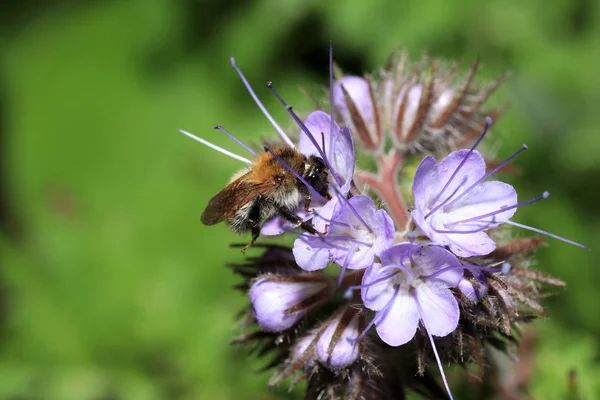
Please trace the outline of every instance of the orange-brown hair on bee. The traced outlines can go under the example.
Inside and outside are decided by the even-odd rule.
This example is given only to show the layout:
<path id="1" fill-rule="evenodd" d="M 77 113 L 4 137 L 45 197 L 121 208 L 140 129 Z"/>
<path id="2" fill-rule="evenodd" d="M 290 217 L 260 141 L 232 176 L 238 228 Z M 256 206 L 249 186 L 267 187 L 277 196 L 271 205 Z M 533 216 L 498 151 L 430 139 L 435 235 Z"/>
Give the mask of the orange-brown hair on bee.
<path id="1" fill-rule="evenodd" d="M 304 208 L 308 210 L 311 199 L 310 191 L 290 169 L 301 177 L 318 193 L 326 198 L 330 198 L 328 191 L 328 171 L 323 160 L 319 157 L 312 155 L 307 157 L 292 147 L 281 146 L 259 154 L 250 166 L 236 174 L 227 186 L 210 200 L 202 216 L 202 222 L 207 225 L 212 225 L 226 220 L 232 231 L 239 233 L 252 232 L 252 238 L 243 251 L 253 244 L 259 236 L 263 221 L 277 215 L 313 234 L 318 233 L 311 225 L 301 220 L 294 212 L 304 199 Z"/>

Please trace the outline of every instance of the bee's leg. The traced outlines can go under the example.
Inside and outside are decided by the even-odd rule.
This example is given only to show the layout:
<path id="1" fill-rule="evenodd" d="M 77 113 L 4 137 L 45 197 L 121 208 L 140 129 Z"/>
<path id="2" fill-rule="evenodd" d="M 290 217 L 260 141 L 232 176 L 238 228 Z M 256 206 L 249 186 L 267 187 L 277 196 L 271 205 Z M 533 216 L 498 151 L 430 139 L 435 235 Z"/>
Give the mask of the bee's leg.
<path id="1" fill-rule="evenodd" d="M 309 192 L 305 195 L 304 202 L 304 210 L 307 212 L 309 212 L 310 208 L 310 203 L 312 198 L 311 197 L 310 192 Z"/>
<path id="2" fill-rule="evenodd" d="M 251 241 L 245 246 L 241 249 L 242 253 L 245 254 L 246 250 L 254 244 L 260 235 L 260 225 L 253 225 L 251 229 L 252 237 Z"/>
<path id="3" fill-rule="evenodd" d="M 297 216 L 289 211 L 283 208 L 278 210 L 279 215 L 288 221 L 300 227 L 306 231 L 312 234 L 320 234 L 312 225 L 307 222 L 303 221 Z"/>
<path id="4" fill-rule="evenodd" d="M 250 230 L 252 234 L 252 238 L 250 242 L 245 246 L 241 250 L 244 255 L 246 250 L 253 245 L 260 235 L 262 215 L 261 217 L 261 210 L 260 201 L 256 201 L 251 207 L 249 211 L 248 216 L 247 226 Z"/>

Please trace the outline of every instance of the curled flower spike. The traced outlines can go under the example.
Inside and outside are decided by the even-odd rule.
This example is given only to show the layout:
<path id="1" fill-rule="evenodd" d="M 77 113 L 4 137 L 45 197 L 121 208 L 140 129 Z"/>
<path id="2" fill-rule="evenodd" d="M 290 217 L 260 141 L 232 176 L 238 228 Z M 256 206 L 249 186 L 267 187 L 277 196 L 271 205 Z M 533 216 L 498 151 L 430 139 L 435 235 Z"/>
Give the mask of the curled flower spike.
<path id="1" fill-rule="evenodd" d="M 344 76 L 336 82 L 333 93 L 334 103 L 341 120 L 355 132 L 360 139 L 362 148 L 377 154 L 382 150 L 386 135 L 391 138 L 395 149 L 402 152 L 429 152 L 467 143 L 476 138 L 485 121 L 483 116 L 491 115 L 498 119 L 501 110 L 490 110 L 483 112 L 482 107 L 490 96 L 502 83 L 504 75 L 487 85 L 479 85 L 475 83 L 475 76 L 480 62 L 475 61 L 462 79 L 458 80 L 458 64 L 447 65 L 439 60 L 426 57 L 418 63 L 412 63 L 406 51 L 392 54 L 387 66 L 378 77 L 363 78 L 354 76 Z"/>
<path id="2" fill-rule="evenodd" d="M 356 196 L 347 200 L 337 202 L 329 224 L 324 220 L 317 218 L 315 225 L 319 230 L 327 225 L 327 234 L 318 236 L 304 235 L 298 237 L 294 243 L 293 253 L 299 266 L 306 271 L 313 271 L 325 268 L 331 260 L 349 269 L 363 269 L 369 267 L 373 262 L 376 256 L 391 245 L 395 235 L 393 222 L 385 210 L 377 209 L 372 199 L 366 196 Z"/>
<path id="3" fill-rule="evenodd" d="M 310 310 L 327 300 L 333 292 L 333 286 L 330 280 L 324 275 L 280 275 L 270 274 L 258 278 L 251 286 L 249 296 L 258 323 L 264 330 L 277 332 L 288 329 L 297 323 Z"/>
<path id="4" fill-rule="evenodd" d="M 375 264 L 366 271 L 363 277 L 361 295 L 365 306 L 377 312 L 374 319 L 377 331 L 382 340 L 392 346 L 399 346 L 408 342 L 414 337 L 420 320 L 424 320 L 433 336 L 446 336 L 457 328 L 459 317 L 459 310 L 457 301 L 449 288 L 457 287 L 463 275 L 463 267 L 454 255 L 441 247 L 435 246 L 422 246 L 410 243 L 402 243 L 393 246 L 380 255 L 381 264 Z M 414 296 L 420 301 L 423 313 L 419 312 Z M 410 291 L 414 290 L 414 295 Z"/>

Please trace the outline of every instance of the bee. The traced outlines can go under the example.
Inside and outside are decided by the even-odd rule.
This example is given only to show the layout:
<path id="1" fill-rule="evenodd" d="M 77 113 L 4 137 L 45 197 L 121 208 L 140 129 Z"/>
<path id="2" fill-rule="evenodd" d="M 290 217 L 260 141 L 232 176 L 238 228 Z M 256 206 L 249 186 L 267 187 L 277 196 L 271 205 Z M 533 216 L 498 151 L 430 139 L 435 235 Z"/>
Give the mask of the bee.
<path id="1" fill-rule="evenodd" d="M 307 187 L 270 152 L 272 151 L 321 195 L 330 200 L 328 179 L 329 173 L 322 158 L 314 155 L 306 156 L 291 147 L 281 146 L 259 154 L 250 167 L 235 174 L 228 185 L 208 202 L 201 218 L 203 224 L 212 225 L 225 221 L 233 231 L 240 234 L 251 231 L 253 239 L 242 249 L 243 253 L 258 239 L 263 221 L 274 216 L 279 216 L 312 234 L 318 233 L 312 225 L 301 220 L 294 212 L 304 199 L 304 209 L 308 211 L 311 199 L 311 193 Z"/>

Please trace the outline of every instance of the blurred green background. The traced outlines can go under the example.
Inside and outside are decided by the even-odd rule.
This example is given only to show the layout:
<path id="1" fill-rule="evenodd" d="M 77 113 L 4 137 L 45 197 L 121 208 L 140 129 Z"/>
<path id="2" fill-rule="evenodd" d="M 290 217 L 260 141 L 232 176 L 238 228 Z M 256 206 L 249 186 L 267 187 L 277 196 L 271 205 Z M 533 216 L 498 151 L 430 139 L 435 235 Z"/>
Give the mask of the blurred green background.
<path id="1" fill-rule="evenodd" d="M 0 3 L 0 286 L 0 399 L 279 399 L 280 393 L 263 389 L 269 374 L 254 374 L 259 365 L 228 346 L 228 339 L 238 332 L 234 316 L 246 300 L 230 288 L 237 280 L 223 263 L 242 260 L 240 252 L 227 246 L 235 238 L 224 226 L 204 227 L 198 219 L 207 201 L 241 165 L 177 133 L 181 127 L 231 149 L 238 149 L 210 127 L 219 123 L 249 142 L 275 134 L 227 63 L 232 54 L 273 114 L 286 127 L 292 122 L 262 84 L 273 79 L 282 95 L 299 109 L 310 104 L 299 88 L 327 84 L 327 42 L 333 39 L 336 62 L 349 72 L 360 73 L 378 68 L 392 49 L 405 46 L 416 59 L 426 50 L 433 56 L 470 61 L 481 57 L 480 81 L 511 70 L 510 78 L 491 102 L 497 105 L 510 102 L 510 111 L 497 125 L 490 145 L 504 158 L 526 141 L 531 149 L 515 163 L 524 172 L 512 180 L 524 200 L 549 189 L 551 200 L 518 211 L 516 220 L 558 233 L 593 247 L 592 253 L 553 240 L 539 252 L 539 268 L 568 282 L 567 288 L 545 302 L 550 318 L 535 324 L 533 358 L 524 384 L 535 399 L 563 399 L 568 394 L 570 370 L 575 372 L 577 399 L 600 399 L 600 241 L 600 209 L 598 199 L 600 180 L 600 4 L 593 0 L 520 1 L 396 2 L 268 0 L 250 1 L 139 0 L 135 1 L 10 1 Z"/>

